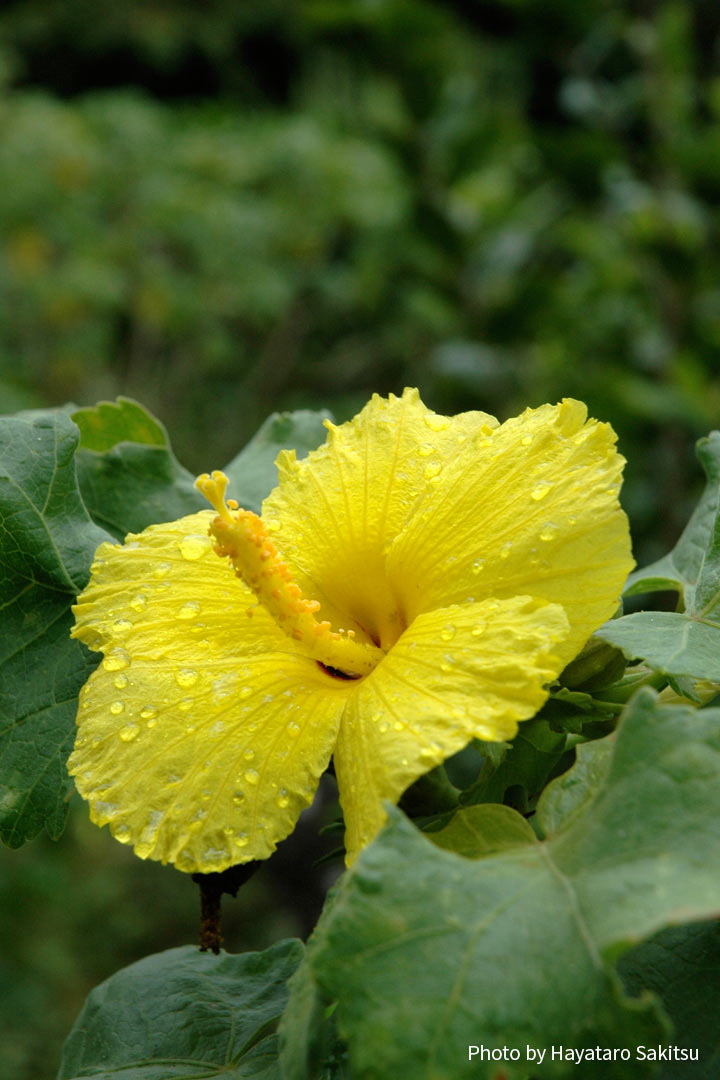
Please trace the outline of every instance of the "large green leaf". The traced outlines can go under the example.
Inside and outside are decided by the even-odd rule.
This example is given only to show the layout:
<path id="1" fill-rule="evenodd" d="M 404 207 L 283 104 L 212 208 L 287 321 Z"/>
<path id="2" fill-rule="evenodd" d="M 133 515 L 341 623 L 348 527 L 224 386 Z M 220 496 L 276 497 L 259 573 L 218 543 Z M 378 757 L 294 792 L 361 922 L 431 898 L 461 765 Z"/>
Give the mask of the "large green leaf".
<path id="1" fill-rule="evenodd" d="M 277 1052 L 277 1036 L 272 1032 L 287 1002 L 287 979 L 297 968 L 304 952 L 301 942 L 287 939 L 260 953 L 215 956 L 187 946 L 152 955 L 114 974 L 91 992 L 65 1044 L 57 1080 L 112 1080 L 202 1080 L 280 1080 Z"/>
<path id="2" fill-rule="evenodd" d="M 109 536 L 90 519 L 77 487 L 74 454 L 80 436 L 76 427 L 62 411 L 33 417 L 0 419 L 0 630 L 0 838 L 10 846 L 19 846 L 45 827 L 53 838 L 61 834 L 66 816 L 66 798 L 72 786 L 64 767 L 73 740 L 77 692 L 98 662 L 85 647 L 69 638 L 72 601 L 86 582 L 95 547 Z"/>
<path id="3" fill-rule="evenodd" d="M 597 633 L 624 651 L 628 657 L 641 658 L 652 668 L 676 676 L 720 681 L 720 619 L 697 618 L 692 615 L 675 612 L 638 612 L 606 624 Z"/>
<path id="4" fill-rule="evenodd" d="M 128 532 L 139 532 L 151 524 L 176 519 L 207 507 L 207 503 L 195 488 L 193 475 L 179 463 L 172 452 L 167 434 L 161 423 L 136 402 L 121 397 L 115 402 L 101 402 L 96 406 L 77 410 L 72 417 L 82 433 L 77 458 L 78 480 L 84 501 L 93 519 L 117 539 L 123 540 Z"/>
<path id="5" fill-rule="evenodd" d="M 468 1045 L 519 1048 L 521 1061 L 501 1063 L 505 1076 L 650 1076 L 650 1062 L 638 1060 L 635 1047 L 667 1042 L 661 1019 L 650 1001 L 625 998 L 613 965 L 624 949 L 671 925 L 720 913 L 720 710 L 659 705 L 653 692 L 645 689 L 629 704 L 615 734 L 581 748 L 579 764 L 551 784 L 538 806 L 539 828 L 547 838 L 468 859 L 434 846 L 393 809 L 388 827 L 363 853 L 346 877 L 309 945 L 306 962 L 319 1003 L 338 1002 L 334 1017 L 347 1044 L 353 1078 L 454 1080 L 468 1074 Z M 530 1066 L 524 1059 L 525 1048 L 592 1047 L 628 1047 L 631 1060 L 606 1066 L 548 1059 Z M 294 1027 L 285 1033 L 284 1062 L 301 1058 L 312 1038 L 300 1039 L 297 1011 Z M 471 1075 L 491 1080 L 501 1067 L 474 1057 Z M 306 1018 L 314 1017 L 307 982 L 304 988 Z M 299 1078 L 298 1065 L 289 1065 L 288 1078 Z M 462 831 L 465 852 L 469 833 Z"/>
<path id="6" fill-rule="evenodd" d="M 299 459 L 323 443 L 327 434 L 323 421 L 332 415 L 326 411 L 299 410 L 294 412 L 271 414 L 246 446 L 224 469 L 229 479 L 228 493 L 245 508 L 259 513 L 263 500 L 277 483 L 277 470 L 274 463 L 279 452 L 284 449 L 294 449 Z"/>

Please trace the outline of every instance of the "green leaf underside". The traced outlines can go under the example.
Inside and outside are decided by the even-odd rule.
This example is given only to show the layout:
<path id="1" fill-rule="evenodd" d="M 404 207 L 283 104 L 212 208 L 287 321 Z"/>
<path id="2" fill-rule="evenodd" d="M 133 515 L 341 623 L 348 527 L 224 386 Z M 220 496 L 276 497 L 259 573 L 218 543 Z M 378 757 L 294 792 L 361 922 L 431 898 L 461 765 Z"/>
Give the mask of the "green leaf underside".
<path id="1" fill-rule="evenodd" d="M 212 955 L 187 946 L 152 955 L 120 971 L 91 992 L 67 1040 L 57 1080 L 176 1080 L 191 1080 L 209 1077 L 229 1080 L 280 1080 L 276 1035 L 272 1031 L 287 1002 L 287 980 L 298 967 L 304 951 L 300 941 L 286 939 L 262 953 Z"/>
<path id="2" fill-rule="evenodd" d="M 339 1002 L 334 1017 L 348 1045 L 352 1076 L 453 1080 L 460 1075 L 469 1043 L 493 1047 L 602 1046 L 631 1048 L 633 1061 L 611 1065 L 613 1078 L 649 1076 L 650 1063 L 634 1060 L 635 1046 L 665 1044 L 668 1038 L 656 1004 L 624 997 L 612 963 L 627 947 L 668 926 L 712 916 L 720 911 L 720 710 L 659 705 L 653 692 L 644 689 L 628 707 L 616 733 L 584 748 L 577 766 L 551 784 L 539 801 L 538 819 L 547 841 L 531 841 L 470 860 L 435 847 L 392 808 L 388 827 L 359 858 L 315 932 L 306 959 L 319 1000 Z M 542 1066 L 502 1062 L 505 1077 L 599 1076 L 604 1066 L 546 1060 Z M 288 1060 L 312 1040 L 300 1038 L 297 1021 L 283 1051 Z M 495 1078 L 499 1066 L 475 1059 L 472 1076 Z M 682 1030 L 673 1039 L 683 1045 Z"/>
<path id="3" fill-rule="evenodd" d="M 27 418 L 0 419 L 0 700 L 0 839 L 16 848 L 45 828 L 56 839 L 65 825 L 67 796 L 72 787 L 64 765 L 73 740 L 77 692 L 98 662 L 82 645 L 68 637 L 72 620 L 70 605 L 86 581 L 96 545 L 110 537 L 89 518 L 77 486 L 74 459 L 79 434 L 69 417 L 60 411 Z"/>
<path id="4" fill-rule="evenodd" d="M 77 457 L 78 482 L 84 501 L 93 519 L 118 540 L 123 540 L 128 532 L 139 532 L 151 524 L 176 519 L 209 506 L 194 486 L 194 476 L 178 462 L 173 453 L 165 429 L 146 409 L 130 399 L 118 398 L 116 402 L 102 402 L 94 407 L 81 409 L 72 414 L 82 433 Z"/>
<path id="5" fill-rule="evenodd" d="M 641 658 L 653 668 L 673 675 L 720 681 L 720 623 L 705 619 L 701 620 L 686 614 L 671 612 L 638 612 L 606 624 L 598 632 L 604 639 L 620 648 L 628 657 Z"/>
<path id="6" fill-rule="evenodd" d="M 688 677 L 716 681 L 720 680 L 720 432 L 715 431 L 697 443 L 697 452 L 707 477 L 706 487 L 697 507 L 673 551 L 656 563 L 629 576 L 626 595 L 670 589 L 680 592 L 684 612 L 639 612 L 608 622 L 596 632 L 596 637 L 621 649 L 628 658 L 642 659 L 651 667 L 671 677 Z"/>
<path id="7" fill-rule="evenodd" d="M 702 574 L 712 570 L 717 578 L 720 553 L 716 536 L 718 532 L 718 516 L 720 512 L 720 432 L 714 430 L 705 438 L 698 440 L 696 451 L 707 478 L 705 490 L 683 533 L 672 551 L 666 556 L 649 566 L 633 572 L 628 579 L 624 594 L 629 595 L 671 589 L 683 590 L 696 586 Z"/>
<path id="8" fill-rule="evenodd" d="M 298 458 L 306 457 L 307 453 L 324 443 L 327 435 L 323 420 L 333 418 L 328 411 L 297 410 L 289 413 L 274 413 L 269 416 L 246 446 L 223 470 L 229 478 L 228 495 L 236 500 L 246 509 L 259 513 L 264 499 L 277 484 L 278 477 L 275 460 L 282 449 L 295 449 Z"/>
<path id="9" fill-rule="evenodd" d="M 657 1080 L 682 1080 L 686 1075 L 694 1080 L 715 1080 L 720 1073 L 720 923 L 716 920 L 666 929 L 649 941 L 625 954 L 620 960 L 619 969 L 626 986 L 635 994 L 648 988 L 659 996 L 677 1031 L 681 1033 L 684 1045 L 699 1049 L 699 1062 L 691 1066 L 666 1065 L 660 1069 Z"/>

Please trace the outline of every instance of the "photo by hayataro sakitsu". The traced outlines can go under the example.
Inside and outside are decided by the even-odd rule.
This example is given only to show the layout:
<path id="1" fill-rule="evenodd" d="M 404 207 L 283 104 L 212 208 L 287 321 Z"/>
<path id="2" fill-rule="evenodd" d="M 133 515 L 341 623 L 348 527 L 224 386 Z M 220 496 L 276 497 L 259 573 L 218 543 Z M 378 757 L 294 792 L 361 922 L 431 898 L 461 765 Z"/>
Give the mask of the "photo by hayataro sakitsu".
<path id="1" fill-rule="evenodd" d="M 446 418 L 427 409 L 414 389 L 398 397 L 374 397 L 352 421 L 328 428 L 327 442 L 300 461 L 291 450 L 278 456 L 279 481 L 257 516 L 225 498 L 226 478 L 217 470 L 196 483 L 213 507 L 98 547 L 89 584 L 77 599 L 73 634 L 104 657 L 80 693 L 77 740 L 68 767 L 95 820 L 142 857 L 173 863 L 180 871 L 208 873 L 268 856 L 293 827 L 332 758 L 345 822 L 348 863 L 375 836 L 385 820 L 384 799 L 396 803 L 409 784 L 473 740 L 509 741 L 546 700 L 549 684 L 615 610 L 632 561 L 627 520 L 617 501 L 623 464 L 611 426 L 587 418 L 586 406 L 573 399 L 527 411 L 503 423 L 479 411 Z"/>

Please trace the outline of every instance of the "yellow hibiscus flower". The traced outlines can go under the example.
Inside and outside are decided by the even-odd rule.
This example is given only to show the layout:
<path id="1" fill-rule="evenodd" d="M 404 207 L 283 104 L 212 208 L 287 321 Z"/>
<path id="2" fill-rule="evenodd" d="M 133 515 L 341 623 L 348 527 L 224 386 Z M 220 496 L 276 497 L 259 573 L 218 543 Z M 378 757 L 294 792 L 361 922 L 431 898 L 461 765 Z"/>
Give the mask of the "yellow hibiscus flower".
<path id="1" fill-rule="evenodd" d="M 374 397 L 353 421 L 329 428 L 327 443 L 299 462 L 290 451 L 278 456 L 279 483 L 263 504 L 262 519 L 225 502 L 222 473 L 197 481 L 216 508 L 152 527 L 118 545 L 104 544 L 97 551 L 90 583 L 77 601 L 75 635 L 104 657 L 80 694 L 77 741 L 68 766 L 96 821 L 144 856 L 174 863 L 180 870 L 208 872 L 267 856 L 291 830 L 333 755 L 350 862 L 384 822 L 383 800 L 396 801 L 411 782 L 474 739 L 506 740 L 543 705 L 549 683 L 615 609 L 631 562 L 628 524 L 617 500 L 622 464 L 610 426 L 587 419 L 585 406 L 573 400 L 529 411 L 502 424 L 480 412 L 444 417 L 427 410 L 414 389 L 400 397 Z"/>

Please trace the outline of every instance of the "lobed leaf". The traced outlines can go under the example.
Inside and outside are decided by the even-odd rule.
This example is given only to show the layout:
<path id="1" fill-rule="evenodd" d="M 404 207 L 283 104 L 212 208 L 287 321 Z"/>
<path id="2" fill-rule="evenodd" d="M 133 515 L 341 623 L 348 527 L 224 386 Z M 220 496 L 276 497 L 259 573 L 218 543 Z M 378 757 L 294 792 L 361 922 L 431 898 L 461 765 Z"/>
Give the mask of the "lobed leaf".
<path id="1" fill-rule="evenodd" d="M 64 763 L 73 742 L 77 692 L 98 662 L 85 647 L 69 638 L 72 601 L 86 582 L 95 547 L 109 536 L 89 517 L 77 486 L 74 455 L 79 439 L 78 429 L 62 411 L 25 418 L 0 418 L 0 696 L 0 839 L 15 848 L 35 836 L 44 826 L 54 839 L 62 832 L 66 816 L 66 799 L 72 787 Z"/>
<path id="2" fill-rule="evenodd" d="M 347 1044 L 352 1077 L 392 1076 L 396 1080 L 456 1080 L 468 1066 L 468 1045 L 550 1048 L 554 1045 L 629 1047 L 632 1060 L 612 1062 L 613 1077 L 650 1076 L 651 1062 L 637 1060 L 634 1048 L 667 1043 L 662 1014 L 650 999 L 625 996 L 613 963 L 626 948 L 673 924 L 712 917 L 720 911 L 720 888 L 715 867 L 720 856 L 720 710 L 659 705 L 653 691 L 643 690 L 628 706 L 616 733 L 582 751 L 577 766 L 550 784 L 538 806 L 539 824 L 546 837 L 486 853 L 484 833 L 474 854 L 465 828 L 457 841 L 472 860 L 434 846 L 393 809 L 387 829 L 360 855 L 319 924 L 306 954 L 304 995 L 306 1023 L 313 1023 L 307 972 L 319 1003 L 338 1002 L 334 1017 Z M 542 1065 L 502 1062 L 505 1077 L 596 1076 L 603 1066 L 548 1059 Z M 302 1056 L 312 1039 L 302 1028 L 291 994 L 288 1015 L 295 1016 L 292 1028 L 284 1027 L 283 1061 Z M 473 1059 L 473 1077 L 495 1078 L 499 1065 Z M 686 1035 L 679 1029 L 674 1041 L 682 1046 Z"/>
<path id="3" fill-rule="evenodd" d="M 115 1076 L 124 1080 L 200 1080 L 204 1077 L 231 1080 L 280 1080 L 275 1027 L 288 998 L 287 980 L 299 965 L 304 950 L 301 941 L 285 940 L 260 953 L 212 955 L 187 946 L 152 955 L 116 973 L 91 992 L 65 1044 L 57 1080 L 112 1080 Z"/>

